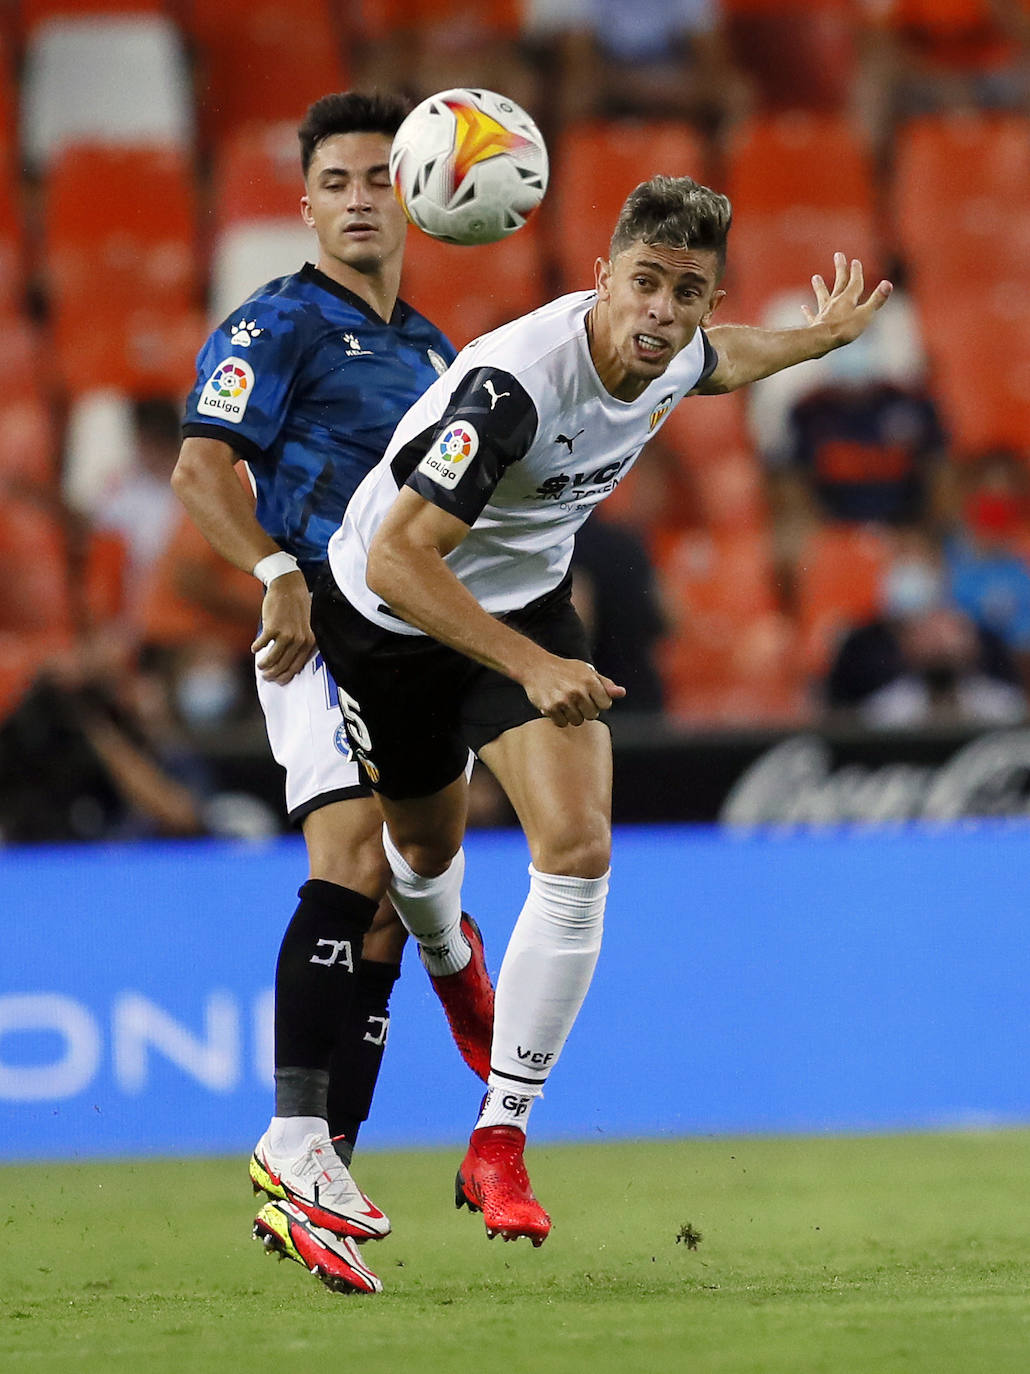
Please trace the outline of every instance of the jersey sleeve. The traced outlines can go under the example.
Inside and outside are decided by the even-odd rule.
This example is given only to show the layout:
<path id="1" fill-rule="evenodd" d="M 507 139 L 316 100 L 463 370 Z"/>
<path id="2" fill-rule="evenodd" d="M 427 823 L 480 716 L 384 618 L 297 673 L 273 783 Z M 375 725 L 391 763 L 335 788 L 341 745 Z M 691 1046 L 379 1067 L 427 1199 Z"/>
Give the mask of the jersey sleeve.
<path id="1" fill-rule="evenodd" d="M 255 460 L 272 445 L 285 421 L 303 354 L 303 338 L 296 319 L 280 310 L 249 301 L 246 310 L 239 311 L 212 333 L 198 354 L 196 381 L 187 401 L 182 431 L 184 437 L 212 437 L 225 442 L 246 459 Z"/>
<path id="2" fill-rule="evenodd" d="M 719 358 L 717 351 L 712 345 L 708 336 L 704 329 L 699 329 L 703 347 L 703 361 L 701 373 L 694 387 L 700 386 L 711 376 L 718 364 Z"/>
<path id="3" fill-rule="evenodd" d="M 508 372 L 492 368 L 480 368 L 466 374 L 459 382 L 439 422 L 431 432 L 424 432 L 396 456 L 393 469 L 399 485 L 406 484 L 424 498 L 472 526 L 507 468 L 524 457 L 535 437 L 539 421 L 536 405 L 524 387 Z"/>

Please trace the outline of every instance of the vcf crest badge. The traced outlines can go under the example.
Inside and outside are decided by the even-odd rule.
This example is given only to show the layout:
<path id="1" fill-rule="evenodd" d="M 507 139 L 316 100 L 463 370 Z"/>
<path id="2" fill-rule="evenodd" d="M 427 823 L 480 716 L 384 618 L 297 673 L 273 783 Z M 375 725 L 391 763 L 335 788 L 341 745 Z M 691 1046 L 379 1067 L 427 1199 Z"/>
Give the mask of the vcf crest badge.
<path id="1" fill-rule="evenodd" d="M 671 393 L 665 397 L 655 406 L 650 415 L 649 420 L 649 434 L 653 432 L 669 412 L 672 407 L 673 397 Z"/>

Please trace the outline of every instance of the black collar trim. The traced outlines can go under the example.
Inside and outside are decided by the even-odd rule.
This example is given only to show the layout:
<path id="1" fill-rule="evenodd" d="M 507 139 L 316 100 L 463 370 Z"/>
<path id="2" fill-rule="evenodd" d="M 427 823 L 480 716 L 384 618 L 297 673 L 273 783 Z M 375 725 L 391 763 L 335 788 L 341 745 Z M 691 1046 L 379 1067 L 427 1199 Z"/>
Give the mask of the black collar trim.
<path id="1" fill-rule="evenodd" d="M 346 302 L 365 315 L 370 321 L 380 325 L 386 323 L 395 326 L 403 323 L 407 308 L 399 298 L 390 319 L 386 321 L 361 297 L 333 279 L 310 263 L 305 263 L 299 274 L 302 279 L 306 280 Z"/>

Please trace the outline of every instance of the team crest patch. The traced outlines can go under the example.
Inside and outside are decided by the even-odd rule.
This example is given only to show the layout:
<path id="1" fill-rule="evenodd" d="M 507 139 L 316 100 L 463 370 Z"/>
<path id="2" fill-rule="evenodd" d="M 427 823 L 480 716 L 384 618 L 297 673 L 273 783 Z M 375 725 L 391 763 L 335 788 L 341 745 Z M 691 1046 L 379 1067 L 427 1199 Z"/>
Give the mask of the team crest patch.
<path id="1" fill-rule="evenodd" d="M 342 722 L 337 726 L 334 736 L 334 745 L 337 751 L 348 761 L 352 758 L 352 751 L 345 726 Z"/>
<path id="2" fill-rule="evenodd" d="M 250 365 L 243 359 L 231 356 L 220 364 L 204 386 L 197 408 L 199 414 L 210 415 L 235 424 L 242 420 L 254 387 L 254 373 Z"/>
<path id="3" fill-rule="evenodd" d="M 418 466 L 418 471 L 443 487 L 451 489 L 458 484 L 479 447 L 479 436 L 474 427 L 465 420 L 454 423 L 444 431 Z"/>
<path id="4" fill-rule="evenodd" d="M 649 433 L 654 431 L 659 424 L 669 412 L 672 406 L 673 398 L 671 394 L 662 399 L 655 407 L 652 411 L 649 418 Z"/>

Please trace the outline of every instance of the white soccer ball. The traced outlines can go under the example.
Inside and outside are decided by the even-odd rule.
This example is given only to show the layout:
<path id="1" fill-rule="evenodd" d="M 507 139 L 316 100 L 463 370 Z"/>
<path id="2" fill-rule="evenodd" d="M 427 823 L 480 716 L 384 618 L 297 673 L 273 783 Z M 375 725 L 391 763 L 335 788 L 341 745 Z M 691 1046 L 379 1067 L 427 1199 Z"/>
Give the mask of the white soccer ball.
<path id="1" fill-rule="evenodd" d="M 404 120 L 393 141 L 389 167 L 394 188 L 409 220 L 430 236 L 451 243 L 469 245 L 495 242 L 517 231 L 542 201 L 548 182 L 548 156 L 543 139 L 533 120 L 513 101 L 491 91 L 459 88 L 438 93 L 421 102 Z"/>

